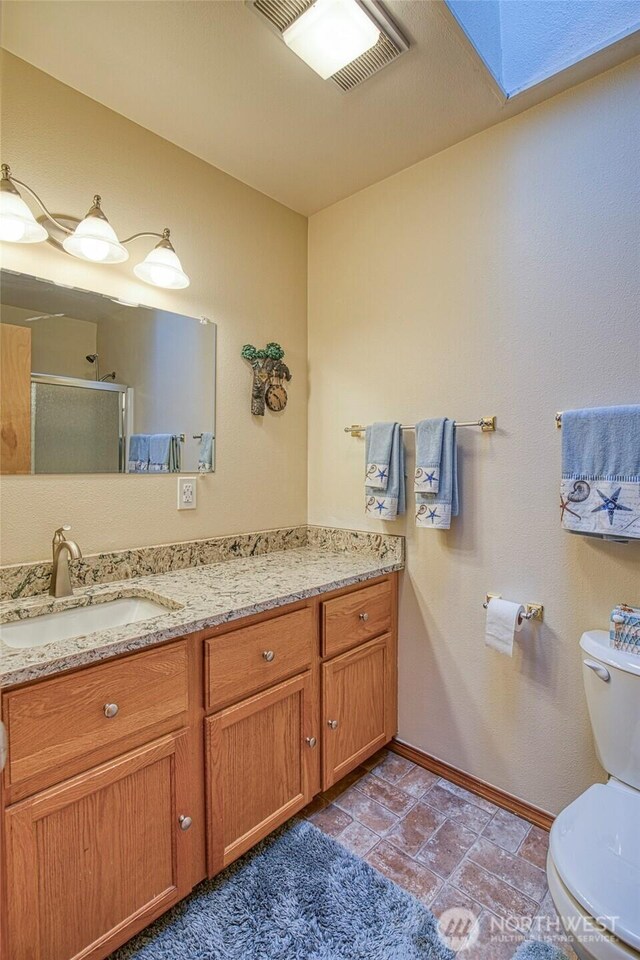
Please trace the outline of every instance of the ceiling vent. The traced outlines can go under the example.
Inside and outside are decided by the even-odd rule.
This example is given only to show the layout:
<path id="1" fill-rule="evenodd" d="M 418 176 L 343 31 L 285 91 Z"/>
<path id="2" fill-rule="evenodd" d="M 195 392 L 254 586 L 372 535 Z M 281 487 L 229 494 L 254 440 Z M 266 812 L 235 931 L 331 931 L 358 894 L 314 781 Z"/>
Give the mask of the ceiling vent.
<path id="1" fill-rule="evenodd" d="M 329 78 L 340 90 L 346 92 L 363 82 L 396 59 L 409 48 L 409 44 L 377 0 L 356 0 L 374 22 L 380 31 L 379 39 L 375 45 L 339 70 Z M 313 5 L 313 0 L 246 0 L 246 5 L 252 9 L 280 36 L 307 10 Z"/>

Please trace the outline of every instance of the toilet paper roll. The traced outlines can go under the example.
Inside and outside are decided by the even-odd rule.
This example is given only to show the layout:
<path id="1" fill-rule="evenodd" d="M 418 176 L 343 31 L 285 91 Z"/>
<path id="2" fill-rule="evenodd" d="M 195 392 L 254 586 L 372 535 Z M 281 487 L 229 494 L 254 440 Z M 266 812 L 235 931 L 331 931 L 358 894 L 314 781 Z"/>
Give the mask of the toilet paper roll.
<path id="1" fill-rule="evenodd" d="M 493 648 L 506 655 L 512 657 L 515 634 L 521 630 L 522 624 L 521 616 L 525 611 L 524 607 L 520 604 L 498 598 L 490 598 L 487 609 L 485 643 Z"/>

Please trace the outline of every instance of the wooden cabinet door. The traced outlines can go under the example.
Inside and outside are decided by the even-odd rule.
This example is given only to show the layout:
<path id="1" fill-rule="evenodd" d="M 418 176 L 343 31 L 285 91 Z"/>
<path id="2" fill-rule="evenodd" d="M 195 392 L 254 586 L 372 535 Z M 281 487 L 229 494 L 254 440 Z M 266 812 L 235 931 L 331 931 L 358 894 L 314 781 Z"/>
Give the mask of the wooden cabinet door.
<path id="1" fill-rule="evenodd" d="M 14 960 L 83 960 L 106 955 L 187 893 L 193 831 L 183 829 L 178 817 L 189 814 L 189 773 L 187 733 L 178 733 L 159 740 L 7 808 L 5 816 L 7 855 L 7 890 L 9 925 L 9 956 Z"/>
<path id="2" fill-rule="evenodd" d="M 247 850 L 298 811 L 310 801 L 310 772 L 317 733 L 311 708 L 311 677 L 305 673 L 205 719 L 208 820 L 208 867 L 211 877 Z"/>
<path id="3" fill-rule="evenodd" d="M 323 743 L 323 789 L 327 789 L 356 767 L 390 739 L 393 671 L 389 662 L 389 638 L 385 636 L 370 642 L 323 664 L 322 709 Z"/>

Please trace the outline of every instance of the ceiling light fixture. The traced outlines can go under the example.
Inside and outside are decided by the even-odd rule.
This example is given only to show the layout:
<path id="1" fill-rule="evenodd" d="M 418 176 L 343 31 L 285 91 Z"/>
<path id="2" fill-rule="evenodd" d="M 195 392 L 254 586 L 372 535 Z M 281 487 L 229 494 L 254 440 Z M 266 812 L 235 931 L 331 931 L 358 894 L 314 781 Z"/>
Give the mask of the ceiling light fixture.
<path id="1" fill-rule="evenodd" d="M 379 0 L 245 0 L 245 4 L 295 53 L 322 77 L 344 92 L 352 90 L 399 57 L 409 49 L 409 43 Z"/>
<path id="2" fill-rule="evenodd" d="M 141 237 L 159 238 L 159 242 L 143 261 L 134 267 L 134 273 L 145 282 L 162 288 L 177 289 L 187 287 L 191 281 L 184 272 L 169 237 L 171 232 L 166 227 L 162 233 L 152 232 L 138 233 L 120 241 L 102 209 L 100 196 L 96 194 L 92 206 L 82 220 L 62 214 L 54 216 L 31 187 L 13 177 L 8 164 L 2 164 L 0 183 L 0 241 L 20 243 L 35 243 L 47 240 L 74 257 L 96 263 L 119 263 L 129 259 L 129 254 L 126 245 Z M 36 219 L 17 189 L 17 184 L 25 189 L 43 211 L 44 216 L 38 219 L 49 221 L 63 236 L 61 243 Z"/>
<path id="3" fill-rule="evenodd" d="M 323 78 L 327 79 L 370 49 L 379 41 L 380 30 L 356 0 L 317 0 L 283 32 L 283 38 L 288 47 Z"/>

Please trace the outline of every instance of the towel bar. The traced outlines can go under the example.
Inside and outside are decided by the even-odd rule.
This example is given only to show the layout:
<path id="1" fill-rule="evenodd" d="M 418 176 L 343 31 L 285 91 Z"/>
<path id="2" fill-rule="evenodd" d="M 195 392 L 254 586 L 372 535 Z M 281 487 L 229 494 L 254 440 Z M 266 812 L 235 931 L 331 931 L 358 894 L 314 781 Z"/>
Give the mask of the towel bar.
<path id="1" fill-rule="evenodd" d="M 496 430 L 496 416 L 482 417 L 476 420 L 463 422 L 455 420 L 456 426 L 463 427 L 481 427 L 483 432 L 492 432 Z M 351 424 L 353 425 L 344 427 L 344 433 L 350 433 L 352 437 L 360 437 L 366 430 L 365 426 L 357 424 Z M 415 425 L 401 425 L 401 430 L 406 431 L 415 431 Z"/>

